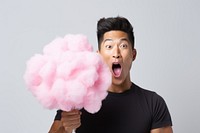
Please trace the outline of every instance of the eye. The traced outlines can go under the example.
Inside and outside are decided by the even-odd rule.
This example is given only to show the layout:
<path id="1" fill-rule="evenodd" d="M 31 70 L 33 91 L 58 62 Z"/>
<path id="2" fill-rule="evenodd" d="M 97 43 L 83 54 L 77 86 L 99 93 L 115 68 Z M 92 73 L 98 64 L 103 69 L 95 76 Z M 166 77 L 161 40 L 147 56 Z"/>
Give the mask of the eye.
<path id="1" fill-rule="evenodd" d="M 111 49 L 112 47 L 112 45 L 105 45 L 106 50 L 107 49 Z"/>
<path id="2" fill-rule="evenodd" d="M 120 45 L 120 48 L 125 49 L 129 46 L 128 45 L 124 43 Z"/>

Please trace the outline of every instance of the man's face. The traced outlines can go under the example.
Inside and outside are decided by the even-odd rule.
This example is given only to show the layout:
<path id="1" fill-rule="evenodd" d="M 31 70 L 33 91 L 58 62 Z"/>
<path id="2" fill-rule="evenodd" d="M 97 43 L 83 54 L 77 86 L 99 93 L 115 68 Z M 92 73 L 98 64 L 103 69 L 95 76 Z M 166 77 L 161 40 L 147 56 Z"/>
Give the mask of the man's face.
<path id="1" fill-rule="evenodd" d="M 112 73 L 112 83 L 116 85 L 120 85 L 126 82 L 130 82 L 130 71 L 132 63 L 132 62 L 135 58 L 136 54 L 136 50 L 131 48 L 133 47 L 132 46 L 128 38 L 128 34 L 122 31 L 114 30 L 112 31 L 106 32 L 103 37 L 103 40 L 100 46 L 100 50 L 99 52 L 103 58 L 106 63 L 107 63 Z"/>

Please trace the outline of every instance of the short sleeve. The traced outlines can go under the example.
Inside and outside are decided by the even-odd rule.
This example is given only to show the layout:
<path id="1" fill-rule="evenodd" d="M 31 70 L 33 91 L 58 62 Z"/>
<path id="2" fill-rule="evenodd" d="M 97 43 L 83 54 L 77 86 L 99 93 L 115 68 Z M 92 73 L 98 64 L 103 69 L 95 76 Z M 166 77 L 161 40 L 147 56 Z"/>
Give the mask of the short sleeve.
<path id="1" fill-rule="evenodd" d="M 61 113 L 64 111 L 60 110 L 57 110 L 56 117 L 55 115 L 54 121 L 57 120 L 61 120 Z"/>
<path id="2" fill-rule="evenodd" d="M 167 106 L 163 98 L 157 94 L 155 93 L 154 93 L 153 97 L 152 101 L 153 99 L 152 106 L 153 104 L 152 109 L 152 125 L 151 127 L 152 129 L 159 128 L 167 126 L 172 126 L 172 122 L 170 114 Z"/>

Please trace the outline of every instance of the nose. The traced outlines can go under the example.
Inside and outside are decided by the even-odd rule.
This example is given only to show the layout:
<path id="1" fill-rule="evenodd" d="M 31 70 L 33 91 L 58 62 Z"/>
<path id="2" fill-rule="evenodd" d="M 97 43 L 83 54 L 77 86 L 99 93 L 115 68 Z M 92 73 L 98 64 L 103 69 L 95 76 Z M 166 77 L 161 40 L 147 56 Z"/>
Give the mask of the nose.
<path id="1" fill-rule="evenodd" d="M 120 58 L 120 55 L 113 55 L 113 58 Z"/>
<path id="2" fill-rule="evenodd" d="M 118 47 L 117 46 L 114 50 L 113 48 L 113 58 L 120 58 L 121 56 L 120 51 Z"/>

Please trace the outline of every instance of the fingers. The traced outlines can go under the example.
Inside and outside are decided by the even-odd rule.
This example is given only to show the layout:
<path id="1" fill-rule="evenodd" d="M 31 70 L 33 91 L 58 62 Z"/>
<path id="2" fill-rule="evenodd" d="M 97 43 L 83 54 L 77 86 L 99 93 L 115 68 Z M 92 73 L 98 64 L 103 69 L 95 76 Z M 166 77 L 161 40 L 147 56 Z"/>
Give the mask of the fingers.
<path id="1" fill-rule="evenodd" d="M 68 112 L 64 111 L 62 112 L 61 116 L 63 117 L 76 115 L 80 115 L 82 113 L 78 110 L 73 110 Z"/>
<path id="2" fill-rule="evenodd" d="M 78 110 L 75 110 L 67 112 L 63 111 L 61 115 L 62 116 L 61 119 L 62 124 L 65 129 L 65 131 L 71 132 L 72 130 L 78 128 L 81 124 L 81 117 L 80 119 L 81 115 L 81 112 Z"/>

